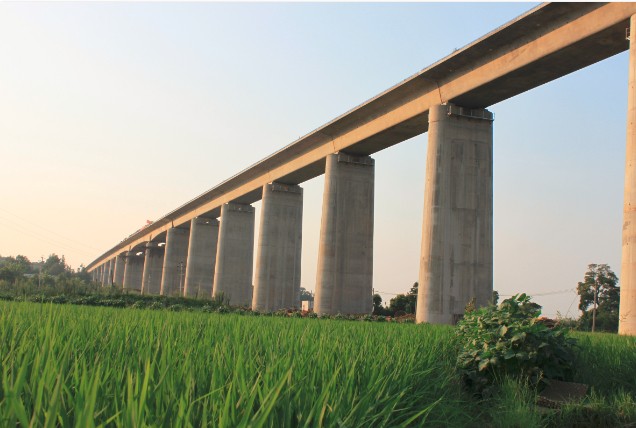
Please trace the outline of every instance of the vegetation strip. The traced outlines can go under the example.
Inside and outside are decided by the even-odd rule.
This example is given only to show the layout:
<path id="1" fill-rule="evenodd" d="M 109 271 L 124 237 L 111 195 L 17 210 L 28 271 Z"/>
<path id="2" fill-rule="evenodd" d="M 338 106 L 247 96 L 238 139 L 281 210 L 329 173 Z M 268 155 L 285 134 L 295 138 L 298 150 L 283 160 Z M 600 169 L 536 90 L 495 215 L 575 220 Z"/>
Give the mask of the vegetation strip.
<path id="1" fill-rule="evenodd" d="M 0 356 L 2 375 L 0 394 L 0 426 L 30 425 L 37 426 L 304 426 L 474 426 L 477 420 L 491 426 L 510 426 L 511 421 L 527 420 L 530 426 L 571 426 L 600 421 L 602 427 L 635 424 L 636 342 L 631 338 L 602 334 L 576 334 L 579 344 L 575 381 L 591 385 L 591 395 L 580 405 L 568 405 L 556 413 L 542 415 L 535 409 L 536 391 L 520 380 L 504 379 L 501 388 L 490 397 L 479 400 L 463 391 L 454 363 L 458 355 L 453 327 L 424 325 L 352 322 L 343 323 L 334 320 L 256 317 L 214 313 L 158 311 L 0 301 Z"/>

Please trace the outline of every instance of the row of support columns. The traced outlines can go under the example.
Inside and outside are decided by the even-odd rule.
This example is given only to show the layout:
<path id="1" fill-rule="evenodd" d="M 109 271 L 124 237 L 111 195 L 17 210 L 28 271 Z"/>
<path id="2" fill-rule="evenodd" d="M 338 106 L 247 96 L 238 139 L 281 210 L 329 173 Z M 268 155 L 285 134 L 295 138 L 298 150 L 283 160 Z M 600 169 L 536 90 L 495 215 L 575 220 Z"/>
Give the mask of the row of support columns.
<path id="1" fill-rule="evenodd" d="M 257 311 L 272 311 L 280 309 L 298 307 L 300 299 L 303 191 L 300 186 L 273 182 L 264 186 L 256 259 L 256 271 L 253 275 L 255 209 L 250 205 L 235 203 L 224 204 L 221 209 L 221 221 L 211 218 L 194 218 L 189 229 L 179 227 L 168 229 L 164 248 L 153 242 L 147 242 L 145 252 L 129 251 L 106 263 L 112 268 L 113 284 L 120 285 L 125 289 L 146 294 L 179 295 L 194 297 L 220 296 L 232 305 L 250 306 Z M 374 160 L 369 157 L 337 153 L 327 157 L 325 191 L 317 279 L 316 310 L 322 313 L 370 313 L 372 305 Z M 103 267 L 94 271 L 103 274 Z"/>
<path id="2" fill-rule="evenodd" d="M 143 250 L 124 253 L 95 270 L 97 276 L 113 278 L 110 283 L 145 294 L 180 295 L 195 297 L 221 296 L 232 305 L 250 306 L 256 311 L 270 311 L 298 306 L 301 272 L 303 192 L 301 186 L 275 183 L 264 185 L 255 269 L 253 273 L 255 211 L 251 205 L 232 203 L 222 205 L 220 224 L 216 219 L 199 217 L 192 220 L 189 228 L 173 227 L 167 231 L 165 246 L 149 241 Z M 485 110 L 469 110 L 450 105 L 441 105 L 429 110 L 429 139 L 420 271 L 420 294 L 418 298 L 417 318 L 419 322 L 452 323 L 462 313 L 467 302 L 475 297 L 477 304 L 486 304 L 492 293 L 492 114 Z M 372 310 L 374 206 L 374 159 L 340 152 L 326 156 L 325 179 L 316 282 L 315 311 L 322 314 L 369 314 Z"/>
<path id="3" fill-rule="evenodd" d="M 267 311 L 296 307 L 299 302 L 301 260 L 303 191 L 298 185 L 271 183 L 264 186 L 253 288 L 254 208 L 250 205 L 231 203 L 222 205 L 220 225 L 215 218 L 194 218 L 189 229 L 179 227 L 168 230 L 164 249 L 152 242 L 148 243 L 142 256 L 132 252 L 121 255 L 94 270 L 93 279 L 105 285 L 114 284 L 147 294 L 182 295 L 194 297 L 221 296 L 232 305 L 251 306 L 254 310 Z M 486 305 L 491 298 L 493 287 L 493 114 L 484 109 L 469 109 L 443 103 L 429 110 L 428 146 L 418 294 L 416 316 L 417 322 L 453 324 L 461 317 L 468 302 L 473 301 L 479 306 Z M 374 160 L 367 156 L 357 156 L 343 152 L 327 155 L 316 283 L 315 312 L 323 314 L 364 314 L 372 311 L 374 200 Z M 619 333 L 632 335 L 636 334 L 636 219 L 636 143 L 636 47 L 630 40 L 630 68 L 621 298 Z"/>

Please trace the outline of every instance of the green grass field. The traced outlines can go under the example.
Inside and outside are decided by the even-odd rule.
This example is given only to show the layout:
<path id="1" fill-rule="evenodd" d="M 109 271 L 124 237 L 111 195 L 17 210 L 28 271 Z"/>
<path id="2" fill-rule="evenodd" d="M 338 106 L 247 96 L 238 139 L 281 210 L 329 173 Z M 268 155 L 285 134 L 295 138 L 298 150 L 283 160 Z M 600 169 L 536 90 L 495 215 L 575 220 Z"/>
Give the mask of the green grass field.
<path id="1" fill-rule="evenodd" d="M 232 314 L 158 311 L 0 301 L 0 426 L 115 426 L 130 427 L 153 426 L 269 427 L 322 426 L 366 427 L 397 426 L 636 426 L 636 339 L 609 335 L 575 334 L 580 343 L 577 380 L 593 386 L 584 404 L 568 406 L 561 411 L 543 414 L 534 407 L 535 392 L 516 381 L 506 380 L 497 396 L 479 401 L 462 392 L 454 367 L 456 355 L 452 327 L 291 318 L 261 317 Z"/>

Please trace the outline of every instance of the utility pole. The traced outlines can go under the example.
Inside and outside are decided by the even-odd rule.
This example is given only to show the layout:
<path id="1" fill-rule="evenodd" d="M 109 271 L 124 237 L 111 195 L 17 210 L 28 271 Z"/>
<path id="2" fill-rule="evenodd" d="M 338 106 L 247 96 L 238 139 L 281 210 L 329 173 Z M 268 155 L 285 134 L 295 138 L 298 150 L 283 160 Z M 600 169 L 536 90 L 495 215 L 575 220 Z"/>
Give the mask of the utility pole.
<path id="1" fill-rule="evenodd" d="M 595 325 L 597 308 L 598 294 L 599 285 L 598 280 L 597 280 L 595 284 L 594 293 L 594 301 L 592 317 L 592 332 L 595 332 Z"/>
<path id="2" fill-rule="evenodd" d="M 41 256 L 41 262 L 39 267 L 38 282 L 38 288 L 41 288 L 41 278 L 43 263 L 44 263 L 43 256 Z"/>

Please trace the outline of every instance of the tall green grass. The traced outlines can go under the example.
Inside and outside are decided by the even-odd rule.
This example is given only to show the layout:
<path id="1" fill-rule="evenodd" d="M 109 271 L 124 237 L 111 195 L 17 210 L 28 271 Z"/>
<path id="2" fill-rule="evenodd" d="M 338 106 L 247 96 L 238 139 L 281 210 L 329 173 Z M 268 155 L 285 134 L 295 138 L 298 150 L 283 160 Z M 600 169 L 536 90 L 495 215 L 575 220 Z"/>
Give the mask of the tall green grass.
<path id="1" fill-rule="evenodd" d="M 458 385 L 453 382 L 451 329 L 426 326 L 341 322 L 329 320 L 287 319 L 179 312 L 152 311 L 0 302 L 0 355 L 2 378 L 0 393 L 0 425 L 45 426 L 167 426 L 405 426 L 422 424 L 427 418 L 430 423 L 466 425 L 470 422 L 469 410 L 457 405 L 461 398 Z"/>
<path id="2" fill-rule="evenodd" d="M 141 427 L 146 426 L 196 427 L 303 427 L 326 426 L 350 427 L 451 426 L 505 426 L 507 421 L 517 421 L 523 426 L 567 425 L 569 421 L 587 421 L 586 415 L 575 409 L 551 416 L 541 416 L 533 406 L 535 392 L 508 381 L 499 396 L 479 403 L 461 391 L 454 365 L 457 354 L 451 327 L 422 325 L 354 322 L 331 320 L 243 316 L 235 314 L 157 311 L 0 301 L 0 426 L 90 427 L 95 426 Z M 598 385 L 593 396 L 603 401 L 603 412 L 628 412 L 616 421 L 630 421 L 630 402 L 634 403 L 633 381 L 636 375 L 634 342 L 627 338 L 582 335 L 581 362 L 604 371 L 581 375 L 579 380 Z M 616 394 L 610 385 L 622 377 L 622 389 Z M 608 369 L 617 373 L 606 381 L 600 380 Z"/>

